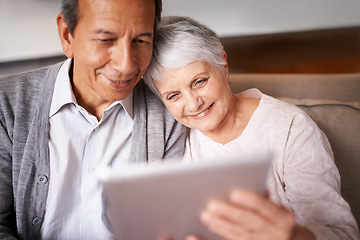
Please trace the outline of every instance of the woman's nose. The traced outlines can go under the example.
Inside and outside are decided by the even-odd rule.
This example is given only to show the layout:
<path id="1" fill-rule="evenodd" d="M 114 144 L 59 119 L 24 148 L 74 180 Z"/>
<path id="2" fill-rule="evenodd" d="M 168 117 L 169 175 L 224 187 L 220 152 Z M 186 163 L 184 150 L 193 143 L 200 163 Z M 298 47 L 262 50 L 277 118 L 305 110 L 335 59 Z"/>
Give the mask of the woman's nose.
<path id="1" fill-rule="evenodd" d="M 187 98 L 186 105 L 187 110 L 191 112 L 196 112 L 200 107 L 203 103 L 203 101 L 202 97 L 199 96 L 194 94 L 189 94 Z"/>

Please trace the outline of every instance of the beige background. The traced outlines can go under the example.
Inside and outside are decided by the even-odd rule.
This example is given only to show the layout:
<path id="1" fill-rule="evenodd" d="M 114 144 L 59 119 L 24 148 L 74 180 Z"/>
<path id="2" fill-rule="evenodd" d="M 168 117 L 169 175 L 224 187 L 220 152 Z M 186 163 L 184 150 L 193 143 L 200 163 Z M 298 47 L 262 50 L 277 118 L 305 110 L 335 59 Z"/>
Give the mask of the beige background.
<path id="1" fill-rule="evenodd" d="M 220 0 L 163 0 L 163 15 L 185 15 L 190 16 L 206 24 L 212 28 L 221 36 L 236 36 L 305 30 L 340 27 L 360 26 L 360 0 Z M 55 18 L 59 10 L 60 0 L 0 0 L 0 64 L 5 62 L 57 56 L 62 55 L 61 49 L 57 34 Z"/>

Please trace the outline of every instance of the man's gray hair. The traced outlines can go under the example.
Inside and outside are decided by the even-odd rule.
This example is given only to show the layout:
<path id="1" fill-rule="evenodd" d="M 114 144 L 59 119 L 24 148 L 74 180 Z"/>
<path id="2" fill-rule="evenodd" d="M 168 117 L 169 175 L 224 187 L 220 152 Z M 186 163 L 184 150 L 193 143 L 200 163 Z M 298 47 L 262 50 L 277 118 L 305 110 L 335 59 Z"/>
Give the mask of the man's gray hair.
<path id="1" fill-rule="evenodd" d="M 207 27 L 192 19 L 187 17 L 172 16 L 168 16 L 162 18 L 160 23 L 157 28 L 154 40 L 154 48 L 151 62 L 144 76 L 144 80 L 154 93 L 159 94 L 153 83 L 154 80 L 162 81 L 167 80 L 163 73 L 164 70 L 171 70 L 183 68 L 189 64 L 198 61 L 202 61 L 207 62 L 216 67 L 225 70 L 226 61 L 223 57 L 223 46 L 215 32 Z"/>
<path id="2" fill-rule="evenodd" d="M 78 0 L 61 0 L 61 8 L 60 10 L 63 15 L 65 20 L 68 25 L 68 31 L 72 34 L 70 35 L 74 35 L 74 31 L 77 24 L 79 18 L 78 11 L 79 6 L 78 4 Z M 162 0 L 154 0 L 155 2 L 155 13 L 154 30 L 155 30 L 161 18 L 162 6 Z"/>

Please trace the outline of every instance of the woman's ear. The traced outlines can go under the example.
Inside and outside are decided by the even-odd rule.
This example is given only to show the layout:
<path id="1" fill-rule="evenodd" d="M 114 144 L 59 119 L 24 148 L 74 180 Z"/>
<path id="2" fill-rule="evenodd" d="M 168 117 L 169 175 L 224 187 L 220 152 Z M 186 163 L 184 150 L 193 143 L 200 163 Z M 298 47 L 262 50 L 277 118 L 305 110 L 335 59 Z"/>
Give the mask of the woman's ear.
<path id="1" fill-rule="evenodd" d="M 224 51 L 223 50 L 222 56 L 225 63 L 224 67 L 224 69 L 225 67 L 224 72 L 227 77 L 229 76 L 229 72 L 227 58 L 227 53 Z"/>
<path id="2" fill-rule="evenodd" d="M 58 33 L 61 43 L 64 54 L 69 58 L 73 58 L 73 54 L 71 42 L 72 36 L 70 32 L 68 30 L 68 25 L 65 20 L 63 14 L 59 14 L 57 17 L 57 21 Z"/>

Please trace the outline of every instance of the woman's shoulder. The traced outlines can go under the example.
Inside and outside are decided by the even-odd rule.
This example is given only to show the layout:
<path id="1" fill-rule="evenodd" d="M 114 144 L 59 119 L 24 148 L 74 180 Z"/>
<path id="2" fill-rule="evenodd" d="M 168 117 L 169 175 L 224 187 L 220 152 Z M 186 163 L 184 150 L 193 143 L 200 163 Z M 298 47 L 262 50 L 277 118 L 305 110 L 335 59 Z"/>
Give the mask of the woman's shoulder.
<path id="1" fill-rule="evenodd" d="M 266 94 L 255 88 L 252 88 L 237 94 L 237 95 L 242 97 L 251 98 L 255 100 L 260 99 L 258 110 L 262 112 L 266 112 L 267 114 L 271 113 L 271 115 L 275 114 L 276 115 L 280 114 L 281 115 L 290 115 L 299 114 L 301 115 L 305 113 L 300 109 L 300 108 L 295 105 L 286 102 L 280 99 L 278 99 Z"/>
<path id="2" fill-rule="evenodd" d="M 256 91 L 257 96 L 261 98 L 259 105 L 254 114 L 254 120 L 259 124 L 256 124 L 272 126 L 271 128 L 277 126 L 281 129 L 284 129 L 285 126 L 289 127 L 295 123 L 299 123 L 307 125 L 310 124 L 312 125 L 312 119 L 300 108 L 293 104 L 291 104 L 263 93 L 256 89 L 251 89 L 250 93 Z M 247 94 L 245 91 L 245 96 Z M 254 93 L 251 94 L 254 95 Z"/>

